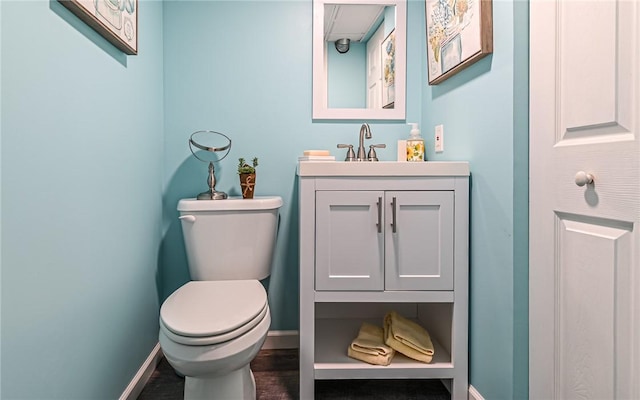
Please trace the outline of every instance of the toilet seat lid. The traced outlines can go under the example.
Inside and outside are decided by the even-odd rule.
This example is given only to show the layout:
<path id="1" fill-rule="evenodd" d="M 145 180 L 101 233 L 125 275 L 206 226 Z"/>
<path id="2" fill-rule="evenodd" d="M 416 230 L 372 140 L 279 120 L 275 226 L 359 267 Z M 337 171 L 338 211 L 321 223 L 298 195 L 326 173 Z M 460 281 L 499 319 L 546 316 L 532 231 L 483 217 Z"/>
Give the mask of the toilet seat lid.
<path id="1" fill-rule="evenodd" d="M 166 299 L 161 308 L 160 315 L 162 322 L 166 328 L 177 335 L 189 337 L 207 337 L 221 335 L 239 328 L 254 320 L 267 306 L 267 295 L 261 283 L 256 280 L 241 280 L 237 281 L 191 281 L 179 288 Z"/>

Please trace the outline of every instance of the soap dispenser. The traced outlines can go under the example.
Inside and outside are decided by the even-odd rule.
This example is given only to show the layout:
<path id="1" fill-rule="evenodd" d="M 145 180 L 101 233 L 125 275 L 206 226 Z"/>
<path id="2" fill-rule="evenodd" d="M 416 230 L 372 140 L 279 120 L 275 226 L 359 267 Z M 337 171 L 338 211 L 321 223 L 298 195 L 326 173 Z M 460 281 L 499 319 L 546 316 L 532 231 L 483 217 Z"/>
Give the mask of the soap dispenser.
<path id="1" fill-rule="evenodd" d="M 407 161 L 424 161 L 424 140 L 420 135 L 420 131 L 417 123 L 407 123 L 412 126 L 409 139 L 407 141 L 406 147 Z"/>

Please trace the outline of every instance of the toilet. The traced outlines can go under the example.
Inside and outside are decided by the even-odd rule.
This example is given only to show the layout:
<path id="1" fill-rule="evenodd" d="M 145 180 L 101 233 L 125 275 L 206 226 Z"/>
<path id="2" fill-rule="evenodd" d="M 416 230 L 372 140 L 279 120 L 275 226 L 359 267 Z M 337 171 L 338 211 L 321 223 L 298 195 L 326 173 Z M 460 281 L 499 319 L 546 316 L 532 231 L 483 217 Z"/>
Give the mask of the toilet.
<path id="1" fill-rule="evenodd" d="M 184 399 L 235 399 L 252 400 L 256 398 L 255 381 L 249 365 L 260 349 L 267 335 L 271 320 L 266 291 L 259 281 L 270 275 L 278 223 L 278 211 L 283 203 L 279 196 L 248 199 L 202 200 L 182 199 L 178 204 L 191 281 L 180 287 L 167 298 L 161 306 L 159 341 L 166 359 L 177 372 L 185 377 Z"/>

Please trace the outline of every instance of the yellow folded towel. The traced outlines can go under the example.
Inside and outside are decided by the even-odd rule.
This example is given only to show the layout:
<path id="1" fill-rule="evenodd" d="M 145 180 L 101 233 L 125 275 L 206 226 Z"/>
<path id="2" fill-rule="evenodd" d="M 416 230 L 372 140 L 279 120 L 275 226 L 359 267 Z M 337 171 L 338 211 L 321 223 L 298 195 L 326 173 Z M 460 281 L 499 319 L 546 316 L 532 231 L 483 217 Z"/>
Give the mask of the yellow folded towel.
<path id="1" fill-rule="evenodd" d="M 384 319 L 384 333 L 385 343 L 392 348 L 410 358 L 426 363 L 431 362 L 434 352 L 434 348 L 428 332 L 418 324 L 399 315 L 394 311 L 387 313 Z"/>
<path id="2" fill-rule="evenodd" d="M 395 353 L 392 348 L 384 344 L 383 337 L 383 328 L 364 322 L 363 322 L 357 336 L 350 345 L 348 349 L 348 356 L 355 359 L 366 362 L 370 364 L 388 366 Z"/>

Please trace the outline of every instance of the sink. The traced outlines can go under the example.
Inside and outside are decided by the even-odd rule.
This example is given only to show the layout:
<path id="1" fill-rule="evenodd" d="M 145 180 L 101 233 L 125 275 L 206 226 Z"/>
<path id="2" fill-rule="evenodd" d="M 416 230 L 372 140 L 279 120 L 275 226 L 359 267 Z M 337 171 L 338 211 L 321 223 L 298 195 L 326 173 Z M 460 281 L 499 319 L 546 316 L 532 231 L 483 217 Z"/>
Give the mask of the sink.
<path id="1" fill-rule="evenodd" d="M 447 161 L 405 162 L 388 161 L 370 162 L 365 161 L 361 162 L 327 161 L 301 161 L 298 165 L 298 170 L 297 172 L 299 176 L 469 176 L 469 162 Z"/>

